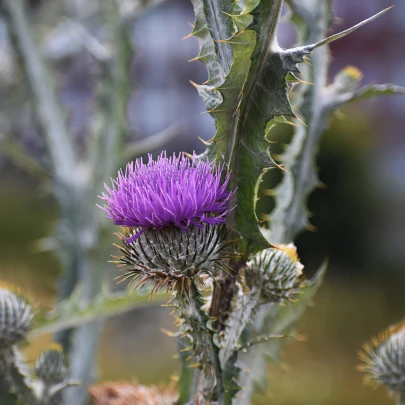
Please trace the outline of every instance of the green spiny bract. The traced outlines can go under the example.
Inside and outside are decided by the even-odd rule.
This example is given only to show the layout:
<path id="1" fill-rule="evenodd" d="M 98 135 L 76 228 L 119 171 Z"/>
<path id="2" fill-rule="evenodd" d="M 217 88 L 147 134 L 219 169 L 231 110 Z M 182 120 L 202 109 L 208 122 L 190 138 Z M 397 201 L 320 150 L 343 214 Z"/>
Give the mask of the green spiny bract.
<path id="1" fill-rule="evenodd" d="M 62 383 L 68 376 L 68 369 L 65 363 L 65 358 L 64 354 L 59 350 L 55 350 L 51 349 L 43 352 L 37 360 L 34 369 L 36 376 L 46 384 L 50 384 L 49 385 Z"/>
<path id="2" fill-rule="evenodd" d="M 303 266 L 298 260 L 296 253 L 296 248 L 291 244 L 289 245 L 266 249 L 254 255 L 248 263 L 248 267 L 246 270 L 246 280 L 249 285 L 259 290 L 261 298 L 264 302 L 282 302 L 296 299 L 299 293 L 302 280 L 302 272 Z"/>
<path id="3" fill-rule="evenodd" d="M 186 231 L 174 226 L 166 227 L 160 230 L 148 229 L 135 241 L 128 243 L 126 239 L 138 231 L 131 228 L 126 232 L 126 237 L 120 237 L 122 245 L 117 246 L 123 254 L 116 262 L 121 265 L 129 266 L 122 275 L 122 279 L 131 279 L 141 277 L 140 285 L 150 279 L 156 282 L 156 290 L 165 286 L 172 288 L 176 285 L 180 286 L 194 277 L 199 277 L 205 274 L 214 277 L 224 268 L 224 260 L 228 257 L 224 251 L 230 242 L 226 241 L 227 231 L 224 225 L 211 225 L 205 224 L 200 227 L 192 226 Z"/>
<path id="4" fill-rule="evenodd" d="M 34 318 L 34 313 L 32 308 L 27 299 L 22 294 L 15 293 L 6 288 L 0 287 L 0 350 L 8 349 L 25 338 L 29 330 L 31 329 Z"/>

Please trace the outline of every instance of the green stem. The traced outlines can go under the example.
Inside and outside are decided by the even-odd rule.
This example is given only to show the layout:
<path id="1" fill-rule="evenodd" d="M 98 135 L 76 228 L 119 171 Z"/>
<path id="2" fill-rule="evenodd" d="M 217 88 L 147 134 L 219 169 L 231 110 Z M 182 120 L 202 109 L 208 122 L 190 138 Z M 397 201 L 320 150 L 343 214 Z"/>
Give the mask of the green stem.
<path id="1" fill-rule="evenodd" d="M 70 182 L 72 173 L 76 167 L 76 162 L 72 142 L 65 125 L 63 114 L 59 106 L 56 95 L 49 79 L 50 76 L 42 59 L 37 45 L 34 40 L 34 36 L 31 31 L 25 9 L 23 0 L 4 0 L 6 20 L 24 69 L 30 82 L 33 92 L 37 100 L 37 110 L 40 117 L 53 166 L 56 179 L 60 182 Z"/>
<path id="2" fill-rule="evenodd" d="M 197 287 L 193 281 L 191 281 L 190 292 L 190 303 L 192 307 L 193 313 L 197 319 L 199 328 L 204 332 L 204 343 L 208 346 L 210 353 L 210 358 L 216 380 L 216 386 L 218 402 L 218 405 L 224 405 L 224 391 L 222 375 L 222 371 L 219 358 L 219 349 L 214 342 L 214 332 L 208 329 L 207 324 L 209 320 L 208 316 L 201 308 L 200 303 L 202 299 L 201 295 Z M 207 373 L 203 373 L 204 376 Z"/>

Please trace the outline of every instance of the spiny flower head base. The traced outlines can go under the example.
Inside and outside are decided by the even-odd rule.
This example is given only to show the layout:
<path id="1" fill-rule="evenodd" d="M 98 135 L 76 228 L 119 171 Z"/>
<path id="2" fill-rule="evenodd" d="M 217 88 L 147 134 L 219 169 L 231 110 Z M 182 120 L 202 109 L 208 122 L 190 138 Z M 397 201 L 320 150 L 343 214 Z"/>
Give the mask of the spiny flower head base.
<path id="1" fill-rule="evenodd" d="M 374 385 L 385 385 L 393 392 L 401 394 L 405 394 L 405 321 L 397 325 L 391 327 L 387 330 L 364 345 L 363 350 L 360 354 L 360 358 L 364 363 L 359 366 L 359 370 L 367 373 L 365 381 Z"/>
<path id="2" fill-rule="evenodd" d="M 132 281 L 141 278 L 136 287 L 149 280 L 155 281 L 155 291 L 165 287 L 173 289 L 177 286 L 183 288 L 186 281 L 194 277 L 199 278 L 199 274 L 204 273 L 210 276 L 215 276 L 220 268 L 226 270 L 224 261 L 227 257 L 224 251 L 232 242 L 226 240 L 228 232 L 225 225 L 211 225 L 205 224 L 201 227 L 191 226 L 186 232 L 174 226 L 169 226 L 159 231 L 148 229 L 133 242 L 128 242 L 133 234 L 137 233 L 137 229 L 127 230 L 125 235 L 118 235 L 122 241 L 122 245 L 116 245 L 124 255 L 115 261 L 121 266 L 125 266 L 124 274 L 119 278 Z"/>
<path id="3" fill-rule="evenodd" d="M 0 286 L 0 349 L 9 348 L 25 338 L 32 325 L 34 318 L 34 313 L 32 308 L 27 299 L 19 293 L 12 291 L 6 287 Z"/>
<path id="4" fill-rule="evenodd" d="M 299 294 L 302 281 L 302 275 L 303 265 L 299 262 L 295 246 L 292 243 L 287 245 L 279 245 L 275 248 L 271 248 L 265 249 L 253 256 L 248 263 L 248 268 L 246 271 L 246 279 L 249 285 L 260 289 L 261 298 L 266 302 L 282 302 L 295 299 Z"/>
<path id="5" fill-rule="evenodd" d="M 150 154 L 148 163 L 144 164 L 142 159 L 138 159 L 134 162 L 128 164 L 125 171 L 119 171 L 117 179 L 112 181 L 112 189 L 105 185 L 107 193 L 103 193 L 101 197 L 107 204 L 102 209 L 107 212 L 107 217 L 113 220 L 114 224 L 137 229 L 136 233 L 132 235 L 128 241 L 130 243 L 137 239 L 147 228 L 161 229 L 169 225 L 173 225 L 186 231 L 190 226 L 202 227 L 204 223 L 214 225 L 226 222 L 229 201 L 233 193 L 226 191 L 229 180 L 229 174 L 221 181 L 222 168 L 213 166 L 209 161 L 197 160 L 195 154 L 191 160 L 183 154 L 167 157 L 164 151 L 155 162 Z"/>

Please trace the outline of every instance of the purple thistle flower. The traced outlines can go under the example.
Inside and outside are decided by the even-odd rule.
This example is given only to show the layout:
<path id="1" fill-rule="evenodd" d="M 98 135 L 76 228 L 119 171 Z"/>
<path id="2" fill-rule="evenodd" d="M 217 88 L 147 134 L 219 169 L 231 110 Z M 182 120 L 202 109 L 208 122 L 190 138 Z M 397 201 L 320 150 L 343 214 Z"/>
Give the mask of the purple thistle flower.
<path id="1" fill-rule="evenodd" d="M 106 202 L 105 207 L 100 207 L 107 213 L 107 217 L 113 220 L 114 224 L 134 228 L 138 230 L 126 242 L 132 243 L 149 228 L 161 229 L 167 226 L 174 226 L 186 231 L 191 226 L 202 228 L 204 224 L 214 225 L 225 223 L 230 199 L 234 193 L 226 190 L 229 180 L 229 172 L 221 183 L 222 166 L 215 166 L 208 161 L 197 160 L 195 154 L 191 160 L 183 154 L 167 157 L 164 151 L 155 162 L 150 154 L 148 163 L 144 164 L 142 159 L 138 159 L 134 162 L 128 164 L 125 171 L 120 170 L 117 179 L 112 180 L 112 187 L 105 186 L 107 193 L 103 193 L 100 198 Z"/>

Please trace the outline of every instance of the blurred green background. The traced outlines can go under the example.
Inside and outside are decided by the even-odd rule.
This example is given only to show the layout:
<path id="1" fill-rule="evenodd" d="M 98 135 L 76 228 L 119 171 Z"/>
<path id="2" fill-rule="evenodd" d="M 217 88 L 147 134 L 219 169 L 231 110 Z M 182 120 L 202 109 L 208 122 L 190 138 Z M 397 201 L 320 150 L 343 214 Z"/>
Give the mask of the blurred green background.
<path id="1" fill-rule="evenodd" d="M 358 362 L 357 353 L 365 340 L 405 316 L 405 178 L 404 97 L 379 99 L 347 107 L 334 116 L 322 143 L 318 161 L 320 179 L 325 186 L 313 193 L 309 200 L 310 219 L 317 231 L 302 233 L 296 242 L 308 275 L 312 274 L 326 256 L 330 264 L 326 280 L 310 309 L 300 321 L 298 330 L 303 339 L 287 345 L 282 365 L 268 365 L 269 392 L 256 395 L 255 404 L 327 405 L 356 404 L 380 405 L 392 403 L 383 389 L 375 390 L 362 385 L 362 376 L 355 369 Z M 127 112 L 133 125 L 134 137 L 145 138 L 180 120 L 182 124 L 181 134 L 169 145 L 168 150 L 202 151 L 197 136 L 208 139 L 213 135 L 213 125 L 202 104 L 188 80 L 200 83 L 206 79 L 203 65 L 186 63 L 197 54 L 196 40 L 181 41 L 190 29 L 187 22 L 193 20 L 191 5 L 187 1 L 170 0 L 135 18 L 133 32 L 135 54 L 131 66 L 133 77 L 133 93 Z M 58 263 L 51 253 L 38 251 L 38 240 L 52 233 L 59 210 L 43 183 L 16 166 L 11 158 L 0 150 L 0 279 L 19 286 L 29 292 L 39 306 L 51 308 L 56 292 L 56 280 L 59 273 Z M 161 332 L 162 328 L 175 330 L 170 311 L 152 302 L 151 306 L 109 320 L 104 330 L 99 352 L 100 380 L 134 380 L 147 384 L 165 384 L 177 371 L 174 341 Z M 59 1 L 31 1 L 32 22 L 43 42 L 43 52 L 50 59 L 57 74 L 61 100 L 68 112 L 68 118 L 80 144 L 86 136 L 86 118 L 89 112 L 92 89 L 91 77 L 92 61 L 87 49 L 75 49 L 57 28 L 72 4 Z M 364 72 L 364 82 L 392 82 L 405 85 L 405 51 L 399 45 L 404 37 L 405 4 L 398 2 L 395 11 L 333 46 L 331 74 L 349 63 L 359 67 Z M 0 19 L 0 132 L 12 130 L 27 150 L 41 159 L 43 148 L 38 123 L 23 95 L 27 84 L 13 76 L 13 66 L 9 56 L 10 44 Z M 333 29 L 345 27 L 366 17 L 386 6 L 384 0 L 359 0 L 354 4 L 348 0 L 333 1 L 337 19 Z M 29 343 L 24 349 L 28 358 L 33 360 L 51 341 L 50 335 Z M 278 127 L 274 133 L 273 152 L 279 153 L 291 135 L 288 129 Z M 257 214 L 269 212 L 272 206 L 271 197 L 261 196 Z M 265 178 L 263 189 L 275 186 L 281 174 L 273 171 Z M 281 29 L 287 42 L 293 38 L 286 23 Z M 16 125 L 10 126 L 10 113 L 18 117 Z M 111 278 L 118 274 L 111 263 Z"/>

